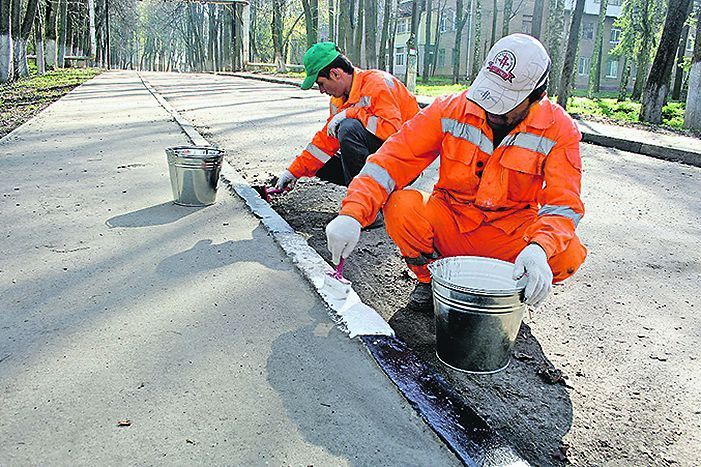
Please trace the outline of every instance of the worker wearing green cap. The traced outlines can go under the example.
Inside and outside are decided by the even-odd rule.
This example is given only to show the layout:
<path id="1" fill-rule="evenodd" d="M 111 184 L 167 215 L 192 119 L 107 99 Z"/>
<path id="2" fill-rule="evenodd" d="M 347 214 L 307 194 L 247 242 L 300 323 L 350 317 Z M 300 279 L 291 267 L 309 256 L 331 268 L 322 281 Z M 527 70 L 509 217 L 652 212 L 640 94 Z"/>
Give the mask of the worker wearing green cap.
<path id="1" fill-rule="evenodd" d="M 378 150 L 384 141 L 398 130 L 403 123 L 413 117 L 419 111 L 416 99 L 396 77 L 379 70 L 363 70 L 353 66 L 333 42 L 321 42 L 314 45 L 307 50 L 303 58 L 306 76 L 300 88 L 308 90 L 316 83 L 320 92 L 331 96 L 330 112 L 326 123 L 302 152 L 278 178 L 276 189 L 291 189 L 298 178 L 316 176 L 323 180 L 345 186 L 362 170 L 374 170 L 373 166 L 364 168 L 366 158 Z"/>

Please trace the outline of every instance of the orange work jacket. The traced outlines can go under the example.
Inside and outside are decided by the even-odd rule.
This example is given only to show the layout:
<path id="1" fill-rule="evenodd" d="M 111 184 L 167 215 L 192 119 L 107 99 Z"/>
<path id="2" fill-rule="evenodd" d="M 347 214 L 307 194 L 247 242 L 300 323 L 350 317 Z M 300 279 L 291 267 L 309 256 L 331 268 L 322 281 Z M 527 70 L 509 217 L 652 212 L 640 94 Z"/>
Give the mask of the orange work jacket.
<path id="1" fill-rule="evenodd" d="M 562 108 L 545 98 L 532 106 L 527 116 L 494 148 L 492 131 L 487 123 L 485 111 L 467 98 L 465 92 L 438 98 L 385 142 L 378 152 L 370 156 L 358 176 L 351 182 L 340 213 L 354 217 L 363 225 L 369 224 L 394 190 L 403 188 L 417 177 L 440 154 L 439 180 L 434 187 L 433 196 L 439 196 L 450 206 L 461 232 L 469 232 L 487 222 L 509 234 L 522 227 L 525 241 L 540 244 L 550 258 L 565 250 L 585 209 L 580 197 L 581 163 L 579 144 L 581 135 L 575 123 Z"/>
<path id="2" fill-rule="evenodd" d="M 363 70 L 355 68 L 350 92 L 346 102 L 341 98 L 332 98 L 330 102 L 330 114 L 322 130 L 316 133 L 311 142 L 293 162 L 289 168 L 294 177 L 313 176 L 330 158 L 335 156 L 339 149 L 339 141 L 327 134 L 327 126 L 332 117 L 342 110 L 346 110 L 346 117 L 359 120 L 368 131 L 384 141 L 398 130 L 400 126 L 418 112 L 418 105 L 415 98 L 399 80 L 390 74 L 379 70 Z"/>

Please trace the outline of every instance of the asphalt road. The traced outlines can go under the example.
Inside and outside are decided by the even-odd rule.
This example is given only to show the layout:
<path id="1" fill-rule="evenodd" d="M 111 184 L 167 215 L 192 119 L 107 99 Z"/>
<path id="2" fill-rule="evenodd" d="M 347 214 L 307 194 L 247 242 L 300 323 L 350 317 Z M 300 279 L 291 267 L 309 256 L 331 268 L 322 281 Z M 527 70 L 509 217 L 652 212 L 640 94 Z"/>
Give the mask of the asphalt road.
<path id="1" fill-rule="evenodd" d="M 574 278 L 557 288 L 546 304 L 527 318 L 517 345 L 518 358 L 505 372 L 489 377 L 471 377 L 442 369 L 474 406 L 531 461 L 540 465 L 561 463 L 559 452 L 575 463 L 584 465 L 621 464 L 698 465 L 701 461 L 701 390 L 700 350 L 701 328 L 699 285 L 701 278 L 701 196 L 701 169 L 610 149 L 582 144 L 584 166 L 583 197 L 588 211 L 577 232 L 591 251 L 587 262 Z M 210 141 L 226 148 L 233 163 L 251 183 L 265 180 L 285 169 L 325 120 L 329 100 L 315 91 L 302 91 L 292 87 L 222 76 L 144 73 L 145 78 Z M 431 324 L 424 318 L 399 315 L 410 284 L 382 232 L 367 235 L 361 242 L 352 278 L 362 298 L 379 310 L 403 338 L 440 369 L 431 356 Z M 283 207 L 299 230 L 309 229 L 310 244 L 323 251 L 323 222 L 331 219 L 344 190 L 311 181 L 300 185 Z M 560 369 L 566 376 L 564 384 L 548 385 L 536 374 L 543 365 Z M 372 274 L 382 270 L 372 289 Z M 393 286 L 377 287 L 378 281 L 392 282 Z M 312 220 L 321 225 L 303 225 Z"/>

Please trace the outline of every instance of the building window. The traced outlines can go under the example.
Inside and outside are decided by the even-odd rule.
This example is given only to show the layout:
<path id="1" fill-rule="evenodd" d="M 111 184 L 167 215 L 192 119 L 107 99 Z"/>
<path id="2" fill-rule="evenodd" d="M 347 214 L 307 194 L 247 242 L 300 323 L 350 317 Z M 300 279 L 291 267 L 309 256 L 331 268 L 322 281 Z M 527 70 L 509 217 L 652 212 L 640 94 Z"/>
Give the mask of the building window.
<path id="1" fill-rule="evenodd" d="M 594 24 L 592 23 L 584 23 L 582 31 L 582 35 L 583 39 L 592 40 L 594 37 Z"/>
<path id="2" fill-rule="evenodd" d="M 589 66 L 590 58 L 583 57 L 579 57 L 578 70 L 578 74 L 583 76 L 584 75 L 588 75 L 589 71 Z"/>
<path id="3" fill-rule="evenodd" d="M 439 25 L 439 32 L 444 33 L 450 30 L 455 30 L 455 17 L 456 13 L 451 9 L 446 9 L 440 18 Z"/>
<path id="4" fill-rule="evenodd" d="M 437 68 L 443 68 L 445 65 L 446 52 L 445 49 L 439 49 L 438 52 L 437 60 L 436 65 Z"/>
<path id="5" fill-rule="evenodd" d="M 619 63 L 617 59 L 615 60 L 609 60 L 607 65 L 607 69 L 606 78 L 618 78 L 618 67 Z"/>
<path id="6" fill-rule="evenodd" d="M 610 43 L 613 44 L 617 44 L 620 42 L 621 30 L 622 29 L 616 28 L 611 28 L 610 35 Z"/>
<path id="7" fill-rule="evenodd" d="M 397 30 L 397 34 L 406 33 L 410 31 L 410 23 L 411 19 L 409 18 L 400 18 L 398 21 Z"/>
<path id="8" fill-rule="evenodd" d="M 395 65 L 400 66 L 405 66 L 405 47 L 396 47 L 395 50 Z"/>
<path id="9" fill-rule="evenodd" d="M 525 34 L 531 34 L 532 30 L 532 16 L 528 15 L 524 15 L 522 19 L 522 23 L 521 32 Z"/>
<path id="10" fill-rule="evenodd" d="M 693 38 L 688 38 L 686 44 L 686 51 L 691 52 L 693 52 L 694 46 L 694 42 Z M 697 27 L 701 27 L 701 26 L 697 26 Z"/>

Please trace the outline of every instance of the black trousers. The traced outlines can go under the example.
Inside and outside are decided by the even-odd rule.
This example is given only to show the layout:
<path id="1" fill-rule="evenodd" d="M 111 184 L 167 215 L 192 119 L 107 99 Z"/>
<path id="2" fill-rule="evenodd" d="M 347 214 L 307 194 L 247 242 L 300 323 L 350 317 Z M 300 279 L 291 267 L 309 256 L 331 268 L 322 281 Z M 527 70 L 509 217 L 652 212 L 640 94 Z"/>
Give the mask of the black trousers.
<path id="1" fill-rule="evenodd" d="M 330 159 L 316 174 L 317 178 L 339 185 L 348 186 L 351 181 L 362 169 L 368 156 L 376 152 L 384 142 L 368 131 L 359 120 L 347 118 L 340 123 L 337 130 L 337 135 L 340 145 L 340 153 Z"/>

